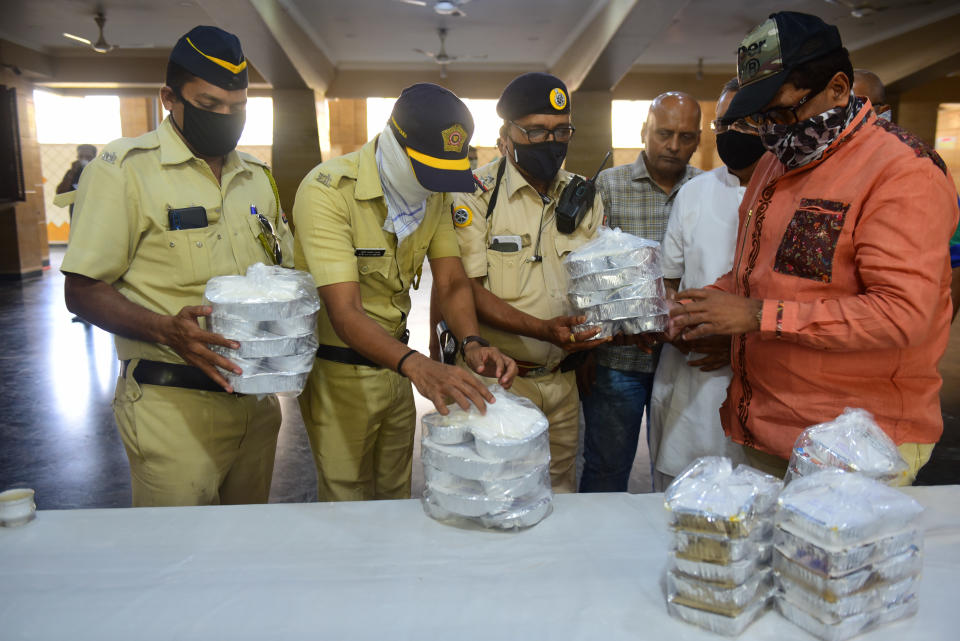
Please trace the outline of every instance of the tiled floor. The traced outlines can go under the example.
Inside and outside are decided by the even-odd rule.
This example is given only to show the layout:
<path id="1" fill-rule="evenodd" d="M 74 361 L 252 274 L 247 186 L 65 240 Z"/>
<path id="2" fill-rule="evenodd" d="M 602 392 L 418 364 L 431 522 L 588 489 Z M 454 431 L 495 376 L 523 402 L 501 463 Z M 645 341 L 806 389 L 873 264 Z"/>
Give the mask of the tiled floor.
<path id="1" fill-rule="evenodd" d="M 110 403 L 118 370 L 111 337 L 99 329 L 72 322 L 62 298 L 63 278 L 58 269 L 64 250 L 54 249 L 51 256 L 52 267 L 40 278 L 24 282 L 0 282 L 0 361 L 3 365 L 3 393 L 0 397 L 0 489 L 26 485 L 37 490 L 37 504 L 42 509 L 127 506 L 130 502 L 130 488 L 126 458 L 114 425 Z M 284 398 L 284 420 L 280 435 L 271 498 L 275 503 L 316 500 L 316 476 L 295 398 Z M 945 436 L 919 481 L 929 483 L 960 483 L 960 323 L 956 324 L 942 369 L 944 375 L 943 408 L 946 427 Z M 427 305 L 430 283 L 426 273 L 419 291 L 414 293 L 414 310 L 411 316 L 412 347 L 427 352 Z M 630 485 L 630 491 L 646 491 L 649 487 L 649 460 L 645 445 L 641 444 Z M 413 475 L 414 496 L 419 496 L 423 482 L 416 448 Z M 417 396 L 418 414 L 430 410 L 430 404 Z"/>

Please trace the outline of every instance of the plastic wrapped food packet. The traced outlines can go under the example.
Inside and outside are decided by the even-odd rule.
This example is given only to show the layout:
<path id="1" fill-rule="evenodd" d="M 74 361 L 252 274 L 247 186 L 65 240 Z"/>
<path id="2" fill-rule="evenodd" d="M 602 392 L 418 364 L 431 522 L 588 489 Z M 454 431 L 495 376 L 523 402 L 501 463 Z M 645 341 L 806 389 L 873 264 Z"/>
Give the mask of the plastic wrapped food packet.
<path id="1" fill-rule="evenodd" d="M 756 574 L 769 567 L 772 547 L 760 545 L 745 558 L 725 564 L 699 561 L 694 561 L 671 555 L 668 567 L 678 573 L 697 579 L 702 582 L 712 584 L 716 587 L 725 587 L 730 588 L 743 584 Z"/>
<path id="2" fill-rule="evenodd" d="M 573 279 L 603 271 L 635 267 L 649 267 L 651 272 L 659 276 L 661 258 L 659 242 L 638 237 L 620 230 L 600 227 L 596 238 L 571 252 L 564 258 L 563 263 L 569 276 Z"/>
<path id="3" fill-rule="evenodd" d="M 446 522 L 471 522 L 486 528 L 517 529 L 532 526 L 549 514 L 552 498 L 549 473 L 549 449 L 548 422 L 542 412 L 529 400 L 507 392 L 496 384 L 489 388 L 497 401 L 488 405 L 483 416 L 474 407 L 467 411 L 453 405 L 446 416 L 435 413 L 424 416 L 421 449 L 425 477 L 424 510 L 432 518 Z"/>
<path id="4" fill-rule="evenodd" d="M 919 603 L 914 595 L 897 604 L 861 613 L 844 619 L 838 623 L 833 624 L 825 623 L 799 606 L 784 598 L 776 599 L 778 611 L 787 619 L 816 637 L 824 641 L 843 641 L 881 625 L 914 615 L 919 610 Z"/>
<path id="5" fill-rule="evenodd" d="M 755 573 L 742 583 L 728 587 L 706 583 L 676 572 L 667 572 L 667 591 L 669 600 L 679 604 L 733 617 L 738 615 L 761 595 L 768 595 L 772 592 L 773 582 L 772 572 L 768 569 Z"/>
<path id="6" fill-rule="evenodd" d="M 636 299 L 664 299 L 666 295 L 664 283 L 660 277 L 631 283 L 623 287 L 604 290 L 595 289 L 583 292 L 572 291 L 567 295 L 572 306 L 579 308 L 585 308 L 621 300 Z"/>
<path id="7" fill-rule="evenodd" d="M 833 603 L 846 596 L 877 585 L 894 583 L 919 575 L 922 568 L 922 554 L 919 548 L 911 548 L 907 551 L 891 558 L 878 561 L 845 574 L 836 576 L 826 576 L 794 562 L 783 555 L 779 550 L 775 550 L 773 556 L 773 567 L 778 575 L 785 576 L 826 602 Z"/>
<path id="8" fill-rule="evenodd" d="M 785 575 L 779 574 L 777 578 L 777 584 L 782 598 L 805 610 L 824 623 L 834 625 L 839 624 L 845 619 L 867 612 L 894 607 L 915 596 L 916 585 L 918 580 L 916 576 L 909 576 L 897 582 L 879 584 L 829 601 L 810 591 Z"/>
<path id="9" fill-rule="evenodd" d="M 815 544 L 832 548 L 857 546 L 869 540 L 909 528 L 912 523 L 924 510 L 914 499 L 899 491 L 858 473 L 850 473 L 837 469 L 825 469 L 791 482 L 778 497 L 777 525 Z"/>
<path id="10" fill-rule="evenodd" d="M 239 343 L 238 350 L 213 345 L 213 350 L 235 363 L 243 372 L 238 375 L 231 371 L 219 369 L 236 392 L 247 394 L 263 394 L 284 392 L 301 393 L 312 366 L 318 345 L 315 333 L 316 319 L 320 304 L 314 281 L 308 273 L 276 266 L 267 266 L 259 263 L 249 267 L 246 274 L 215 277 L 208 281 L 205 291 L 206 303 L 213 308 L 208 321 L 209 330 Z"/>
<path id="11" fill-rule="evenodd" d="M 846 408 L 835 420 L 808 427 L 798 438 L 794 446 L 788 469 L 787 482 L 825 468 L 835 468 L 857 472 L 891 485 L 902 484 L 910 470 L 893 442 L 876 423 L 870 413 L 862 409 Z"/>
<path id="12" fill-rule="evenodd" d="M 773 532 L 772 523 L 767 522 L 754 529 L 748 538 L 732 539 L 725 535 L 717 534 L 693 532 L 677 529 L 673 531 L 672 548 L 675 555 L 679 558 L 695 561 L 724 564 L 729 564 L 757 554 L 762 546 L 768 546 L 772 540 Z"/>
<path id="13" fill-rule="evenodd" d="M 667 606 L 668 612 L 671 616 L 721 635 L 728 636 L 738 636 L 752 623 L 769 608 L 770 600 L 770 595 L 762 595 L 735 616 L 729 616 L 683 605 L 668 599 Z"/>
<path id="14" fill-rule="evenodd" d="M 712 532 L 726 535 L 732 538 L 745 538 L 773 509 L 781 484 L 779 480 L 742 464 L 734 469 L 730 460 L 724 457 L 701 457 L 680 474 L 668 487 L 664 496 L 666 507 L 671 511 L 674 527 L 695 532 Z"/>
<path id="15" fill-rule="evenodd" d="M 913 548 L 921 549 L 923 542 L 922 534 L 918 529 L 912 528 L 850 547 L 831 547 L 819 545 L 806 540 L 781 527 L 775 528 L 774 541 L 776 548 L 786 558 L 815 572 L 828 576 L 838 576 L 851 572 L 875 561 L 897 556 Z"/>

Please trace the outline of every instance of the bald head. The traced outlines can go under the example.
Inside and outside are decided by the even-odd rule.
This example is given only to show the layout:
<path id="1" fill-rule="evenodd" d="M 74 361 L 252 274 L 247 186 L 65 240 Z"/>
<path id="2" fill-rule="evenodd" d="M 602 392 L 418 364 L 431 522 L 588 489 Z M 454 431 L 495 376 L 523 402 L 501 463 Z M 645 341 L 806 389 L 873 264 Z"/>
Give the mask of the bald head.
<path id="1" fill-rule="evenodd" d="M 855 95 L 867 97 L 875 106 L 885 104 L 886 97 L 884 84 L 876 74 L 868 70 L 856 69 L 854 73 L 853 91 Z"/>
<path id="2" fill-rule="evenodd" d="M 680 92 L 667 92 L 656 97 L 651 105 L 642 133 L 645 148 L 644 152 L 648 170 L 659 183 L 673 184 L 683 175 L 690 158 L 699 144 L 700 134 L 701 111 L 698 102 L 688 94 Z"/>

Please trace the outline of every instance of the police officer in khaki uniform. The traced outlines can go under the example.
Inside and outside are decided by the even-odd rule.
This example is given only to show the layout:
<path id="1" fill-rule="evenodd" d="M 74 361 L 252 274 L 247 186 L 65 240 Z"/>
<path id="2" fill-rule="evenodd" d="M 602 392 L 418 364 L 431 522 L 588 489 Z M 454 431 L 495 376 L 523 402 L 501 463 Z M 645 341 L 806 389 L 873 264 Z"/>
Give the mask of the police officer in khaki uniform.
<path id="1" fill-rule="evenodd" d="M 236 348 L 238 344 L 202 329 L 197 320 L 211 312 L 202 305 L 206 282 L 213 276 L 242 273 L 255 262 L 292 265 L 292 238 L 280 209 L 269 171 L 258 159 L 234 151 L 245 120 L 247 66 L 237 37 L 214 27 L 200 26 L 179 39 L 171 54 L 161 100 L 170 114 L 157 129 L 137 138 L 115 140 L 84 170 L 79 184 L 69 246 L 63 264 L 67 308 L 115 335 L 117 353 L 122 362 L 113 407 L 130 463 L 134 506 L 148 506 L 267 502 L 281 417 L 277 398 L 236 395 L 215 367 L 241 372 L 235 364 L 211 351 L 210 344 Z"/>
<path id="2" fill-rule="evenodd" d="M 444 414 L 448 413 L 446 397 L 452 397 L 464 410 L 472 403 L 482 410 L 494 398 L 478 379 L 461 368 L 441 364 L 407 347 L 407 317 L 411 307 L 409 288 L 418 286 L 424 258 L 429 258 L 439 303 L 450 325 L 463 337 L 459 348 L 471 369 L 510 387 L 517 365 L 479 337 L 471 286 L 464 273 L 451 220 L 450 204 L 443 192 L 472 190 L 474 185 L 467 154 L 474 123 L 468 109 L 454 94 L 436 85 L 421 83 L 403 90 L 384 131 L 358 151 L 319 165 L 303 179 L 295 200 L 295 265 L 313 274 L 323 305 L 318 322 L 320 349 L 300 404 L 317 466 L 319 500 L 409 499 L 411 466 L 416 413 L 410 382 Z"/>
<path id="3" fill-rule="evenodd" d="M 575 464 L 579 426 L 579 405 L 573 359 L 564 360 L 569 353 L 593 348 L 602 341 L 590 340 L 599 330 L 575 333 L 570 329 L 585 318 L 566 315 L 565 271 L 561 263 L 566 254 L 593 238 L 604 215 L 599 197 L 572 234 L 558 232 L 555 213 L 556 202 L 574 175 L 560 168 L 574 130 L 567 88 L 560 79 L 545 73 L 525 73 L 508 84 L 497 104 L 497 113 L 504 121 L 498 146 L 505 156 L 476 171 L 482 186 L 470 194 L 455 194 L 453 217 L 466 273 L 473 283 L 482 337 L 516 360 L 520 371 L 512 391 L 532 400 L 548 416 L 551 448 L 551 476 L 555 491 L 575 491 Z"/>

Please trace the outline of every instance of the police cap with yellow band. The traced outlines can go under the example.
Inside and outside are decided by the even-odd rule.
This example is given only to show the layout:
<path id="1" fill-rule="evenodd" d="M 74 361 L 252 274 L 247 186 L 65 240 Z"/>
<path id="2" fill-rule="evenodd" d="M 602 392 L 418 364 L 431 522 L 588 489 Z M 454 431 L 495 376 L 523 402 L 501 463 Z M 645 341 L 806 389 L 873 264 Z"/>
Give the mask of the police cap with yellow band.
<path id="1" fill-rule="evenodd" d="M 474 131 L 473 119 L 465 104 L 453 93 L 439 85 L 428 83 L 419 83 L 404 89 L 394 106 L 390 117 L 389 124 L 397 140 L 405 149 L 419 183 L 427 189 L 437 192 L 474 192 L 475 186 L 468 158 L 469 141 Z"/>
<path id="2" fill-rule="evenodd" d="M 191 74 L 225 90 L 235 90 L 247 88 L 248 84 L 247 62 L 243 54 L 240 41 L 235 35 L 213 26 L 197 26 L 178 40 L 171 53 L 169 62 L 178 65 Z"/>
<path id="3" fill-rule="evenodd" d="M 570 114 L 570 101 L 566 86 L 559 78 L 547 73 L 531 72 L 519 76 L 510 82 L 504 90 L 497 104 L 497 114 L 505 120 L 515 120 L 531 114 Z"/>

